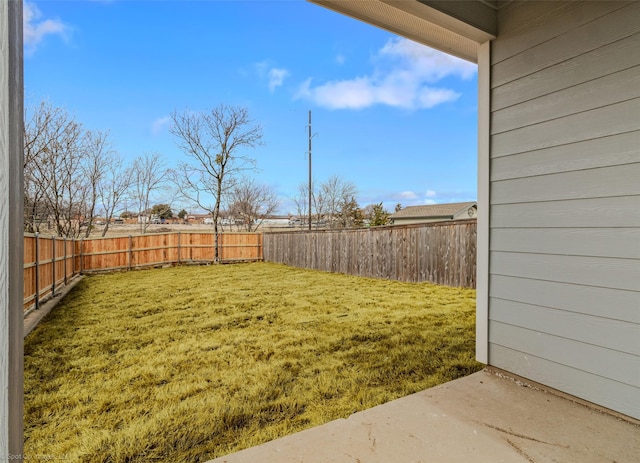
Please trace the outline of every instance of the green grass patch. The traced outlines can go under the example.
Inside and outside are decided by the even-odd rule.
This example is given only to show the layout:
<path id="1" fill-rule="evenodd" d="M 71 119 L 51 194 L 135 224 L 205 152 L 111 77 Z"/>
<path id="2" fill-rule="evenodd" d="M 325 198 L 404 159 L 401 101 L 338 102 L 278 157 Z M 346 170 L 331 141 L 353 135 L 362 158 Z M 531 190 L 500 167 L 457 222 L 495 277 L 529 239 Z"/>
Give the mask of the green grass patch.
<path id="1" fill-rule="evenodd" d="M 43 455 L 83 462 L 205 461 L 342 417 L 479 370 L 483 366 L 474 360 L 475 290 L 370 279 L 291 268 L 278 264 L 255 263 L 201 267 L 182 267 L 95 276 L 85 278 L 25 340 L 25 455 Z"/>

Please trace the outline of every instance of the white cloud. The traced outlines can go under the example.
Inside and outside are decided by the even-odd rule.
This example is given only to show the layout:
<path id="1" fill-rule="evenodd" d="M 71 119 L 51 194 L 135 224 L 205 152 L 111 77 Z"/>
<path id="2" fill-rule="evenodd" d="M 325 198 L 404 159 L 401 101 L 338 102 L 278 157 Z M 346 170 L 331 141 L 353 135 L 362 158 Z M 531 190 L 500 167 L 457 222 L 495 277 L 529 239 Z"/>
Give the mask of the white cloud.
<path id="1" fill-rule="evenodd" d="M 440 104 L 458 99 L 461 95 L 453 90 L 435 86 L 440 81 L 446 77 L 453 76 L 465 80 L 473 77 L 477 69 L 474 64 L 432 49 L 403 38 L 395 38 L 389 40 L 374 57 L 373 69 L 370 74 L 346 80 L 337 80 L 313 86 L 311 79 L 307 79 L 299 88 L 297 98 L 307 99 L 320 106 L 332 109 L 361 109 L 380 104 L 407 109 L 428 109 Z"/>
<path id="2" fill-rule="evenodd" d="M 269 82 L 268 86 L 271 93 L 273 93 L 277 87 L 282 86 L 285 78 L 290 74 L 286 69 L 282 69 L 273 67 L 273 68 L 269 69 L 268 74 Z"/>
<path id="3" fill-rule="evenodd" d="M 344 64 L 346 62 L 346 58 L 344 55 L 340 54 L 339 53 L 336 57 L 336 63 L 340 65 Z"/>
<path id="4" fill-rule="evenodd" d="M 410 199 L 410 200 L 418 198 L 418 196 L 415 192 L 409 191 L 403 191 L 405 192 L 401 192 L 398 196 L 398 198 L 403 199 Z"/>
<path id="5" fill-rule="evenodd" d="M 436 82 L 450 75 L 457 76 L 463 79 L 470 79 L 476 74 L 477 66 L 464 60 L 430 48 L 404 38 L 394 38 L 389 40 L 379 52 L 380 57 L 388 57 L 390 60 L 399 62 L 402 67 L 418 75 L 426 81 L 431 83 Z"/>
<path id="6" fill-rule="evenodd" d="M 23 9 L 23 33 L 25 50 L 29 53 L 34 53 L 37 47 L 47 35 L 60 35 L 64 40 L 68 38 L 70 28 L 60 20 L 49 19 L 41 20 L 42 14 L 38 7 L 33 3 L 25 1 Z"/>
<path id="7" fill-rule="evenodd" d="M 374 199 L 378 201 L 385 200 L 394 201 L 394 205 L 399 202 L 404 206 L 408 206 L 427 205 L 436 204 L 442 201 L 440 194 L 433 190 L 428 190 L 423 193 L 417 193 L 413 191 L 408 190 L 404 191 L 391 193 L 385 193 L 383 192 Z"/>
<path id="8" fill-rule="evenodd" d="M 171 123 L 171 117 L 167 116 L 156 119 L 152 124 L 151 127 L 151 131 L 153 135 L 157 135 L 163 131 L 167 128 L 168 128 Z"/>
<path id="9" fill-rule="evenodd" d="M 283 85 L 285 78 L 289 76 L 289 72 L 287 69 L 275 67 L 270 60 L 267 60 L 253 64 L 255 71 L 261 81 L 266 81 L 269 91 L 272 93 L 279 87 Z"/>

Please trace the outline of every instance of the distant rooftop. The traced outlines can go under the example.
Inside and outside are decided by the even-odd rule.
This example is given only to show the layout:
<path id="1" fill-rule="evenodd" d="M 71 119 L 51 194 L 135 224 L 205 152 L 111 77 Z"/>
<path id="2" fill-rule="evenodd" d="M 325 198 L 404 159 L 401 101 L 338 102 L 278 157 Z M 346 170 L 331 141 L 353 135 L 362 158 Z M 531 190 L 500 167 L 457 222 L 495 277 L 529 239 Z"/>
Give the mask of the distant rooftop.
<path id="1" fill-rule="evenodd" d="M 471 202 L 452 203 L 444 204 L 440 204 L 416 206 L 408 206 L 390 216 L 391 219 L 408 218 L 419 218 L 442 217 L 452 217 L 456 214 L 473 206 L 477 206 L 477 202 Z"/>

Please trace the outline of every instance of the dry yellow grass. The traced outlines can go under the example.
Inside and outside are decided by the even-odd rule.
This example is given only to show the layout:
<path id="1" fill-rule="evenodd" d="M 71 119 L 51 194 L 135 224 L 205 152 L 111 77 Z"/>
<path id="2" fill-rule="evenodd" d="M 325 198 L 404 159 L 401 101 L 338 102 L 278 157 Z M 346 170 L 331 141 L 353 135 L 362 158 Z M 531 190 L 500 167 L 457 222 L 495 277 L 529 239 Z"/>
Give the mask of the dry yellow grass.
<path id="1" fill-rule="evenodd" d="M 369 279 L 290 268 L 277 264 L 256 263 L 251 264 L 163 269 L 96 276 L 85 279 L 25 341 L 25 455 L 41 455 L 83 462 L 204 461 L 341 417 L 476 371 L 482 366 L 474 360 L 475 291 Z"/>

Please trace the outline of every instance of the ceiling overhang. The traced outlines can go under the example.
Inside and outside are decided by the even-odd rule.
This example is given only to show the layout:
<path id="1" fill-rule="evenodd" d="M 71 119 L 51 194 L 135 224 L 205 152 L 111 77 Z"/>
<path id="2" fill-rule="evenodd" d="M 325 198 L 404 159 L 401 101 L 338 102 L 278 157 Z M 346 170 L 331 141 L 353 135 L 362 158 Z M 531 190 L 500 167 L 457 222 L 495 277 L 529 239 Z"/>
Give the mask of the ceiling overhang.
<path id="1" fill-rule="evenodd" d="M 478 45 L 495 38 L 497 32 L 496 19 L 496 11 L 487 2 L 473 1 L 385 0 L 308 0 L 311 2 L 343 14 L 376 26 L 439 50 L 472 62 L 477 63 Z"/>

